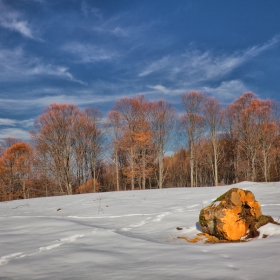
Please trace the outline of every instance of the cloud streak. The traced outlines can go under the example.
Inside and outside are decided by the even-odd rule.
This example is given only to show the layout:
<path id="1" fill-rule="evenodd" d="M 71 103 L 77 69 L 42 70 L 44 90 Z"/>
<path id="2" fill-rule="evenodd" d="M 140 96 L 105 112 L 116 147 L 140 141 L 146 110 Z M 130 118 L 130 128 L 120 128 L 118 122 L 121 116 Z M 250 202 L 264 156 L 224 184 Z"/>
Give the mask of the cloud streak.
<path id="1" fill-rule="evenodd" d="M 22 14 L 16 11 L 14 11 L 10 9 L 0 1 L 0 26 L 9 30 L 14 31 L 19 33 L 24 37 L 31 39 L 37 40 L 41 40 L 40 39 L 36 37 L 32 28 L 28 21 L 26 20 Z"/>
<path id="2" fill-rule="evenodd" d="M 27 78 L 31 79 L 40 76 L 52 76 L 61 79 L 67 80 L 81 84 L 86 86 L 86 83 L 80 80 L 75 78 L 69 71 L 67 67 L 63 66 L 54 65 L 49 63 L 48 64 L 44 63 L 41 59 L 25 54 L 21 48 L 16 48 L 11 50 L 0 48 L 0 81 L 22 81 L 27 79 Z"/>
<path id="3" fill-rule="evenodd" d="M 62 47 L 62 51 L 63 50 L 72 54 L 76 56 L 78 60 L 77 61 L 77 62 L 84 63 L 91 63 L 100 61 L 109 60 L 113 59 L 116 55 L 114 51 L 103 49 L 105 48 L 94 46 L 96 45 L 88 44 L 82 44 L 78 42 L 71 42 L 73 43 L 68 43 Z"/>
<path id="4" fill-rule="evenodd" d="M 17 109 L 15 110 L 21 111 L 29 110 L 32 108 L 44 108 L 52 103 L 59 103 L 74 104 L 80 106 L 89 106 L 98 103 L 107 102 L 117 100 L 120 96 L 108 96 L 94 95 L 94 96 L 87 94 L 81 95 L 83 94 L 68 95 L 60 94 L 62 95 L 50 96 L 46 96 L 39 98 L 27 98 L 19 101 L 18 99 L 8 99 L 0 98 L 0 110 L 6 110 L 10 108 Z M 14 126 L 20 123 L 19 122 L 13 120 L 1 118 L 0 121 L 0 125 L 10 125 Z M 25 121 L 20 124 L 28 124 L 28 121 Z"/>
<path id="5" fill-rule="evenodd" d="M 244 82 L 239 78 L 231 78 L 230 75 L 234 70 L 248 62 L 255 57 L 279 44 L 280 37 L 276 36 L 264 44 L 255 46 L 229 54 L 220 53 L 216 54 L 210 51 L 202 52 L 196 49 L 191 49 L 180 54 L 164 56 L 163 58 L 152 62 L 138 72 L 138 77 L 142 79 L 148 79 L 156 82 L 155 85 L 150 84 L 146 86 L 149 90 L 149 94 L 163 94 L 166 96 L 176 96 L 193 89 L 205 92 L 218 98 L 223 101 L 230 101 L 239 94 L 249 89 Z"/>
<path id="6" fill-rule="evenodd" d="M 92 15 L 99 19 L 102 19 L 103 17 L 101 12 L 100 9 L 94 7 L 90 7 L 87 3 L 86 1 L 82 1 L 81 6 L 81 10 L 86 18 L 87 17 L 91 15 Z"/>
<path id="7" fill-rule="evenodd" d="M 151 63 L 138 73 L 138 77 L 145 77 L 149 75 L 161 74 L 165 74 L 172 80 L 183 78 L 193 83 L 201 81 L 207 81 L 215 79 L 221 79 L 234 70 L 251 59 L 259 55 L 263 52 L 270 49 L 279 43 L 279 36 L 275 36 L 273 39 L 262 45 L 251 47 L 243 51 L 238 51 L 231 54 L 214 54 L 213 52 L 209 51 L 202 52 L 196 49 L 192 50 L 188 50 L 184 53 L 177 55 L 169 55 Z"/>
<path id="8" fill-rule="evenodd" d="M 34 122 L 34 119 L 20 120 L 11 119 L 5 118 L 0 118 L 0 126 L 10 126 L 14 127 L 19 125 L 24 127 L 28 127 L 27 128 L 32 126 Z"/>
<path id="9" fill-rule="evenodd" d="M 30 139 L 30 135 L 29 132 L 23 129 L 19 128 L 5 128 L 0 130 L 0 139 L 3 140 L 6 138 L 15 138 L 24 140 L 28 140 Z"/>
<path id="10" fill-rule="evenodd" d="M 11 137 L 14 138 L 25 140 L 29 140 L 30 136 L 28 130 L 33 127 L 34 122 L 34 118 L 24 120 L 20 120 L 4 118 L 0 118 L 0 128 L 1 126 L 0 133 L 0 140 Z"/>
<path id="11" fill-rule="evenodd" d="M 185 92 L 187 92 L 193 89 L 206 93 L 211 96 L 215 96 L 219 100 L 224 103 L 230 102 L 243 92 L 249 91 L 249 88 L 245 85 L 243 81 L 237 79 L 237 80 L 222 81 L 222 82 L 215 86 L 206 85 L 206 86 L 199 85 L 195 88 L 191 88 L 188 84 L 181 84 L 178 88 L 168 87 L 159 84 L 154 86 L 146 86 L 151 90 L 146 93 L 148 95 L 154 95 L 156 96 L 161 95 L 165 95 L 165 98 L 171 98 L 170 102 L 174 102 L 174 97 L 178 96 Z M 181 101 L 176 99 L 176 103 Z"/>
<path id="12" fill-rule="evenodd" d="M 217 86 L 212 87 L 208 86 L 204 86 L 199 89 L 200 91 L 205 92 L 216 97 L 218 100 L 225 101 L 230 101 L 234 99 L 239 95 L 244 92 L 249 91 L 249 88 L 240 80 L 232 80 L 228 81 L 224 81 L 222 82 Z"/>
<path id="13" fill-rule="evenodd" d="M 163 69 L 170 67 L 170 63 L 173 62 L 171 61 L 176 59 L 168 56 L 165 57 L 161 58 L 161 59 L 154 62 L 153 62 L 145 68 L 142 72 L 138 74 L 139 77 L 143 77 L 147 76 L 152 73 L 159 71 L 161 71 Z"/>

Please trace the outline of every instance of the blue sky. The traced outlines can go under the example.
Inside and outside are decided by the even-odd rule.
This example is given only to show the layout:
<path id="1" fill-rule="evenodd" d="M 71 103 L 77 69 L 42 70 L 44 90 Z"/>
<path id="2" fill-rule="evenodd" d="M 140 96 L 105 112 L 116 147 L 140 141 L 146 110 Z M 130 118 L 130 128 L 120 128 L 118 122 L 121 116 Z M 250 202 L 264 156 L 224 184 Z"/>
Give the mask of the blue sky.
<path id="1" fill-rule="evenodd" d="M 182 110 L 180 94 L 195 89 L 215 97 L 225 105 L 232 101 L 245 91 L 253 91 L 262 99 L 270 98 L 280 102 L 280 1 L 240 0 L 231 1 L 219 0 L 152 0 L 125 0 L 92 0 L 0 0 L 0 138 L 13 137 L 27 140 L 34 121 L 50 103 L 74 103 L 81 107 L 96 106 L 106 115 L 118 98 L 143 94 L 150 100 L 163 99 L 173 103 L 178 110 Z"/>

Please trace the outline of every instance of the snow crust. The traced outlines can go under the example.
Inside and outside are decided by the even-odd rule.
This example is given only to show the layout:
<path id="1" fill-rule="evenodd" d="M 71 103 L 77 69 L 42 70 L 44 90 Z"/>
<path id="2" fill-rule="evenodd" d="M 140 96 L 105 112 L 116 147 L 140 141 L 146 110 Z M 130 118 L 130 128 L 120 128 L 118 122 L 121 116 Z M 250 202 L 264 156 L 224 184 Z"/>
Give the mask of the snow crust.
<path id="1" fill-rule="evenodd" d="M 190 244 L 177 236 L 195 237 L 200 231 L 198 220 L 200 210 L 229 189 L 235 187 L 250 190 L 261 204 L 263 214 L 270 215 L 276 220 L 280 219 L 280 183 L 258 183 L 244 182 L 236 185 L 220 187 L 196 188 L 183 188 L 155 190 L 116 192 L 41 198 L 0 203 L 0 279 L 130 279 L 224 279 L 280 279 L 280 248 L 280 226 L 268 224 L 261 228 L 259 237 L 247 243 L 205 244 L 200 243 Z"/>

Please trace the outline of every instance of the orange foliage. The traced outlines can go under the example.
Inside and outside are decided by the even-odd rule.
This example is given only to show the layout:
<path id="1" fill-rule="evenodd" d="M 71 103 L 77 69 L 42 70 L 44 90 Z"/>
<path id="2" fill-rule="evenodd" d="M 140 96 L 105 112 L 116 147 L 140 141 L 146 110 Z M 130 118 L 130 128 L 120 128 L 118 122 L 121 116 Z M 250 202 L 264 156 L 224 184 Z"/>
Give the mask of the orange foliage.
<path id="1" fill-rule="evenodd" d="M 13 172 L 13 174 L 23 174 L 28 172 L 30 168 L 30 164 L 32 159 L 32 150 L 29 144 L 28 144 L 24 142 L 20 142 L 13 145 L 5 151 L 1 159 L 1 164 L 5 171 L 9 172 Z"/>
<path id="2" fill-rule="evenodd" d="M 23 142 L 19 142 L 14 144 L 6 150 L 2 156 L 0 161 L 0 165 L 1 179 L 5 186 L 5 193 L 8 193 L 11 199 L 15 199 L 19 197 L 25 198 L 28 194 L 28 190 L 26 188 L 26 182 L 28 179 L 32 162 L 33 153 L 32 149 L 29 144 Z"/>
<path id="3" fill-rule="evenodd" d="M 101 112 L 94 108 L 82 110 L 74 104 L 50 104 L 35 122 L 35 129 L 31 134 L 35 153 L 28 144 L 11 137 L 0 143 L 0 196 L 5 196 L 4 200 L 29 197 L 33 194 L 50 195 L 94 192 L 102 189 L 113 190 L 127 189 L 131 185 L 131 189 L 151 187 L 202 186 L 217 184 L 223 181 L 228 184 L 244 180 L 263 181 L 280 180 L 280 131 L 279 110 L 273 101 L 260 99 L 252 92 L 244 93 L 222 111 L 219 102 L 199 92 L 193 91 L 182 95 L 182 102 L 186 112 L 180 116 L 181 125 L 177 126 L 178 117 L 170 105 L 161 100 L 150 102 L 141 96 L 117 100 L 113 110 L 109 112 L 107 127 L 102 121 Z M 111 140 L 111 162 L 105 162 L 104 144 L 106 139 Z M 110 136 L 104 137 L 105 132 L 110 132 Z M 177 144 L 177 151 L 171 149 Z M 166 152 L 173 155 L 166 156 Z"/>
<path id="4" fill-rule="evenodd" d="M 151 127 L 149 120 L 148 120 L 150 105 L 144 98 L 142 95 L 134 98 L 122 98 L 121 100 L 117 101 L 114 109 L 118 114 L 118 123 L 121 123 L 121 133 L 122 137 L 119 141 L 119 149 L 126 155 L 126 166 L 123 168 L 123 172 L 127 178 L 131 181 L 131 189 L 134 189 L 136 181 L 138 183 L 139 187 L 145 189 L 147 180 L 151 174 L 153 160 L 153 143 Z"/>
<path id="5" fill-rule="evenodd" d="M 86 193 L 93 193 L 94 191 L 94 186 L 95 184 L 95 188 L 97 192 L 99 191 L 100 187 L 100 183 L 98 181 L 91 178 L 90 180 L 89 180 L 85 183 L 79 187 L 77 189 L 77 193 L 81 194 Z"/>

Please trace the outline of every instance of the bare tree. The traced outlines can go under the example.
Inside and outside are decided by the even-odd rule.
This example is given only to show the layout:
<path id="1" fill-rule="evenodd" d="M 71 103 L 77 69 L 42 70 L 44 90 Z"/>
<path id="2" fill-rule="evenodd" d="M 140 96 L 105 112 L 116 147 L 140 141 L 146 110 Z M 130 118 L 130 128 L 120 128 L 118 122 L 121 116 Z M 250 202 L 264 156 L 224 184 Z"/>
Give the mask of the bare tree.
<path id="1" fill-rule="evenodd" d="M 102 113 L 98 109 L 94 108 L 86 108 L 85 112 L 86 122 L 86 139 L 87 137 L 86 146 L 86 151 L 85 155 L 90 163 L 91 177 L 93 180 L 93 189 L 96 193 L 97 171 L 97 166 L 98 162 L 102 157 L 104 152 L 104 148 L 105 138 L 103 130 L 101 129 Z"/>
<path id="2" fill-rule="evenodd" d="M 58 184 L 61 193 L 72 194 L 72 184 L 74 168 L 73 161 L 73 136 L 74 126 L 79 116 L 79 111 L 78 107 L 72 104 L 52 104 L 47 107 L 45 111 L 35 122 L 35 130 L 31 132 L 31 136 L 38 154 L 42 154 L 49 164 L 46 166 L 54 175 Z"/>
<path id="3" fill-rule="evenodd" d="M 218 134 L 221 133 L 222 126 L 223 122 L 223 115 L 221 106 L 219 102 L 213 97 L 209 97 L 204 100 L 202 108 L 202 112 L 207 126 L 209 130 L 210 139 L 212 144 L 214 161 L 213 168 L 215 186 L 218 186 L 219 181 L 218 180 L 218 163 L 220 154 L 219 147 Z"/>
<path id="4" fill-rule="evenodd" d="M 249 180 L 256 181 L 257 177 L 257 155 L 260 148 L 260 143 L 259 139 L 260 135 L 260 127 L 258 124 L 257 120 L 259 112 L 257 103 L 259 102 L 256 95 L 251 92 L 246 92 L 238 98 L 228 107 L 231 112 L 231 118 L 234 118 L 233 127 L 234 131 L 238 140 L 238 147 L 240 150 L 237 155 L 238 155 L 238 164 L 242 163 L 242 168 L 238 168 L 241 172 L 246 174 L 246 179 Z M 247 167 L 242 161 L 242 159 L 240 156 L 243 152 L 246 156 Z"/>
<path id="5" fill-rule="evenodd" d="M 164 170 L 164 155 L 168 150 L 174 142 L 174 130 L 176 122 L 176 114 L 174 109 L 171 104 L 167 103 L 166 104 L 163 100 L 159 100 L 151 103 L 150 112 L 150 118 L 151 126 L 153 133 L 153 138 L 156 152 L 156 156 L 158 163 L 158 173 L 157 180 L 159 189 L 162 189 L 165 177 Z"/>
<path id="6" fill-rule="evenodd" d="M 269 168 L 272 162 L 269 160 L 270 152 L 274 143 L 278 136 L 279 116 L 278 112 L 279 110 L 278 104 L 270 100 L 265 100 L 255 99 L 252 105 L 256 111 L 256 123 L 257 131 L 259 132 L 258 137 L 260 143 L 262 158 L 262 162 L 261 167 L 262 165 L 263 174 L 265 182 L 268 182 L 269 178 Z"/>
<path id="7" fill-rule="evenodd" d="M 181 122 L 184 128 L 184 132 L 185 132 L 188 140 L 188 144 L 190 152 L 190 165 L 191 187 L 194 187 L 194 179 L 195 157 L 195 143 L 201 136 L 204 130 L 205 123 L 204 119 L 201 115 L 201 107 L 204 100 L 204 96 L 202 93 L 195 91 L 190 91 L 192 92 L 182 94 L 182 101 L 184 105 L 186 113 L 181 117 Z"/>
<path id="8" fill-rule="evenodd" d="M 123 131 L 123 137 L 121 143 L 121 148 L 127 156 L 127 164 L 124 172 L 131 181 L 131 188 L 133 191 L 137 180 L 141 188 L 145 188 L 146 180 L 150 175 L 151 165 L 151 152 L 148 147 L 151 147 L 152 143 L 151 128 L 148 119 L 148 111 L 149 105 L 142 95 L 132 98 L 123 98 L 117 101 L 114 110 L 118 112 L 120 116 L 120 120 Z"/>
<path id="9" fill-rule="evenodd" d="M 112 130 L 113 140 L 112 138 L 114 153 L 114 162 L 115 166 L 116 178 L 117 191 L 121 190 L 120 189 L 120 185 L 119 166 L 119 153 L 121 140 L 123 136 L 122 134 L 121 123 L 121 117 L 119 112 L 115 111 L 110 111 L 108 114 L 108 125 L 107 125 L 109 129 L 112 128 Z"/>

